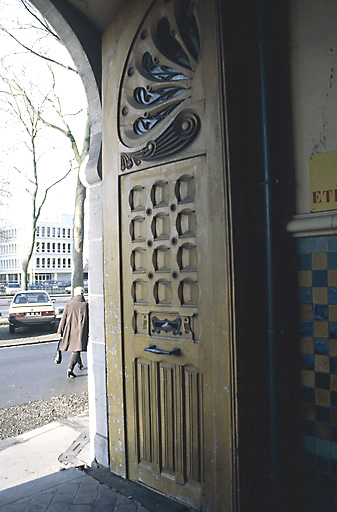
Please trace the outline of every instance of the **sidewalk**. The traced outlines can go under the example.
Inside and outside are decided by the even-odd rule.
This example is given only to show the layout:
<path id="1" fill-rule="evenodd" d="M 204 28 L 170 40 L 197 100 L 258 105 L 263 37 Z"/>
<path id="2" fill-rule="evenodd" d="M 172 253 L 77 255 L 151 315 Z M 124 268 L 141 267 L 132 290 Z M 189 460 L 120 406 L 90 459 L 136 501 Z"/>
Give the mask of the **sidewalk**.
<path id="1" fill-rule="evenodd" d="M 87 467 L 89 460 L 89 446 L 88 413 L 84 413 L 76 417 L 54 422 L 30 432 L 0 442 L 0 512 L 152 512 L 186 512 L 190 509 L 165 498 L 141 486 L 112 474 L 108 469 L 94 466 Z"/>

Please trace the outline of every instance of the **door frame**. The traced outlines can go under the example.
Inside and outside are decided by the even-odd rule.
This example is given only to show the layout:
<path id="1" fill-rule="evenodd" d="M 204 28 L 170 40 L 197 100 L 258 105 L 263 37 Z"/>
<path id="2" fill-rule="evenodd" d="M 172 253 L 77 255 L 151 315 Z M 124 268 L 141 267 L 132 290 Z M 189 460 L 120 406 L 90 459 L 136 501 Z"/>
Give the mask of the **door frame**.
<path id="1" fill-rule="evenodd" d="M 208 107 L 206 115 L 209 121 L 215 124 L 214 129 L 220 136 L 208 141 L 207 154 L 209 166 L 222 168 L 221 186 L 216 178 L 208 181 L 207 190 L 212 186 L 223 197 L 221 211 L 216 210 L 216 204 L 210 204 L 214 220 L 211 229 L 216 250 L 223 255 L 222 281 L 226 283 L 225 290 L 213 291 L 212 302 L 222 304 L 223 321 L 214 330 L 214 336 L 217 340 L 218 352 L 214 350 L 206 364 L 210 365 L 213 376 L 212 387 L 206 394 L 206 400 L 213 404 L 213 389 L 222 390 L 222 401 L 212 406 L 217 415 L 213 425 L 216 444 L 212 453 L 207 453 L 212 471 L 208 473 L 202 510 L 222 510 L 235 511 L 239 510 L 238 497 L 238 437 L 236 351 L 234 300 L 234 279 L 230 189 L 227 150 L 226 119 L 226 103 L 224 83 L 224 61 L 221 38 L 221 1 L 213 0 L 213 8 L 209 8 L 209 2 L 200 1 L 204 23 L 211 27 L 215 42 L 210 37 L 206 38 L 205 45 L 214 45 L 218 49 L 205 65 L 205 72 L 218 86 L 215 91 L 213 86 L 205 87 L 205 101 Z M 117 18 L 105 33 L 103 39 L 103 171 L 104 189 L 103 202 L 104 248 L 105 331 L 106 335 L 107 384 L 110 461 L 110 471 L 123 477 L 128 478 L 126 451 L 126 424 L 124 378 L 123 325 L 120 240 L 119 181 L 118 175 L 119 157 L 116 144 L 111 143 L 115 136 L 119 87 L 119 80 L 108 82 L 115 69 L 122 70 L 128 47 L 118 47 L 119 37 L 123 31 L 123 40 L 128 40 L 130 45 L 141 21 L 152 4 L 152 0 L 141 2 L 129 0 L 122 8 Z M 218 230 L 226 232 L 224 237 L 217 237 Z M 213 54 L 208 47 L 208 56 Z"/>

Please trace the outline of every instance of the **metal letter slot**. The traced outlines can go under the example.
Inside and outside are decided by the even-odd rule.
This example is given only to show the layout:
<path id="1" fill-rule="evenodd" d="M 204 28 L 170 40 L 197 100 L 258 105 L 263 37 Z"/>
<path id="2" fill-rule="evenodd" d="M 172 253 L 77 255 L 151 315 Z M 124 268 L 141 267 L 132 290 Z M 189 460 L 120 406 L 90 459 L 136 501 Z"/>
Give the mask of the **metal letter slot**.
<path id="1" fill-rule="evenodd" d="M 160 320 L 155 315 L 152 319 L 153 332 L 158 334 L 162 331 L 166 333 L 171 333 L 174 335 L 181 335 L 182 333 L 180 332 L 181 324 L 181 319 L 182 318 L 178 317 L 174 320 L 173 321 L 166 318 L 165 320 Z"/>
<path id="2" fill-rule="evenodd" d="M 151 345 L 143 350 L 146 351 L 158 354 L 173 355 L 180 355 L 180 348 L 175 348 L 171 351 L 167 351 L 156 348 L 156 345 Z"/>

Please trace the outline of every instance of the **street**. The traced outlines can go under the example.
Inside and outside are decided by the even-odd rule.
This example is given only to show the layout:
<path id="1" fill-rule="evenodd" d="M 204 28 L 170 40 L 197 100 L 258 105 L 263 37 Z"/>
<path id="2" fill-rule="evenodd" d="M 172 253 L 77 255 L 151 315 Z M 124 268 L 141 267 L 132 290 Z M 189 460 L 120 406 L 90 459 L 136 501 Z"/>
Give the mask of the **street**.
<path id="1" fill-rule="evenodd" d="M 8 325 L 5 321 L 0 326 L 0 388 L 2 392 L 0 398 L 0 409 L 41 399 L 47 399 L 61 394 L 80 393 L 87 390 L 87 362 L 86 353 L 81 353 L 84 366 L 84 370 L 75 369 L 78 378 L 67 379 L 66 374 L 70 353 L 62 352 L 63 360 L 59 366 L 53 362 L 57 344 L 55 333 L 50 333 L 48 326 L 28 326 L 21 327 L 13 334 L 9 333 Z M 10 297 L 0 297 L 0 311 L 4 320 L 8 315 L 8 307 L 11 301 Z M 55 309 L 63 309 L 71 297 L 65 296 L 55 297 Z M 59 318 L 55 321 L 58 326 Z M 17 346 L 10 346 L 13 344 L 20 344 Z"/>
<path id="2" fill-rule="evenodd" d="M 1 391 L 0 400 L 0 409 L 41 399 L 51 398 L 62 393 L 67 394 L 76 392 L 80 393 L 87 390 L 87 362 L 86 353 L 81 353 L 84 368 L 81 372 L 76 367 L 75 372 L 79 377 L 67 380 L 66 374 L 70 353 L 62 352 L 63 358 L 62 362 L 59 366 L 54 363 L 54 359 L 57 343 L 55 342 L 40 343 L 33 345 L 25 345 L 14 347 L 0 347 L 0 387 Z"/>

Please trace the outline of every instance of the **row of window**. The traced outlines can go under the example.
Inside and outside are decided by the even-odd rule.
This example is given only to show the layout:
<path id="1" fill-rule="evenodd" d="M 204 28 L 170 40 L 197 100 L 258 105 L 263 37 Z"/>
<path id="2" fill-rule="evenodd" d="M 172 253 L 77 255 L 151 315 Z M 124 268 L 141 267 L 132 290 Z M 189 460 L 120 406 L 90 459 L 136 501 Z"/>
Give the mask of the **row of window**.
<path id="1" fill-rule="evenodd" d="M 66 268 L 70 269 L 71 267 L 71 258 L 36 258 L 36 268 Z"/>
<path id="2" fill-rule="evenodd" d="M 37 226 L 36 231 L 36 235 L 37 237 L 41 236 L 41 237 L 66 238 L 66 236 L 69 240 L 71 237 L 71 228 L 57 228 L 53 227 Z"/>
<path id="3" fill-rule="evenodd" d="M 7 230 L 1 230 L 0 233 L 0 241 L 6 241 L 17 237 L 17 230 L 15 229 L 11 229 Z"/>
<path id="4" fill-rule="evenodd" d="M 47 252 L 47 253 L 51 252 L 55 252 L 62 253 L 60 252 L 67 253 L 65 252 L 71 253 L 71 243 L 66 244 L 66 243 L 61 244 L 61 243 L 40 242 L 36 242 L 36 252 Z"/>
<path id="5" fill-rule="evenodd" d="M 9 260 L 1 260 L 0 263 L 0 269 L 3 270 L 13 269 L 17 269 L 19 265 L 19 261 L 16 259 L 13 259 Z"/>
<path id="6" fill-rule="evenodd" d="M 17 245 L 15 244 L 8 244 L 4 245 L 1 245 L 0 248 L 0 254 L 3 255 L 11 254 L 15 254 L 17 250 Z"/>

